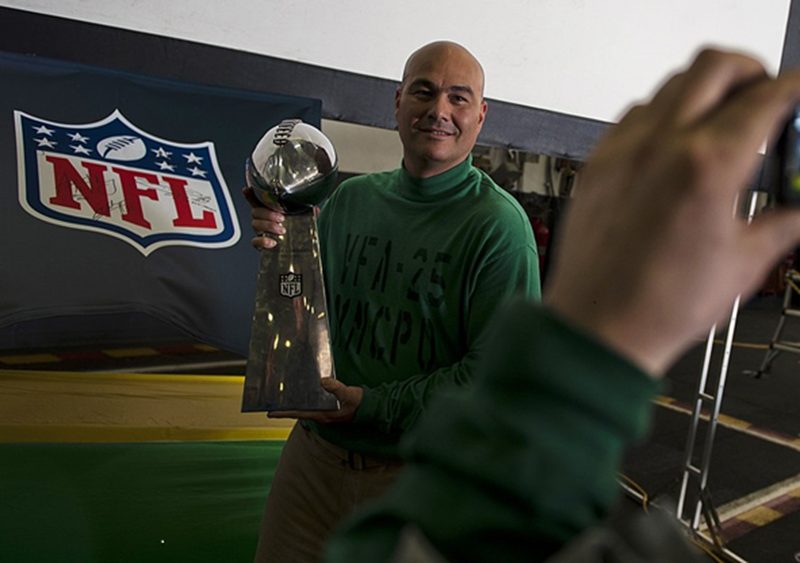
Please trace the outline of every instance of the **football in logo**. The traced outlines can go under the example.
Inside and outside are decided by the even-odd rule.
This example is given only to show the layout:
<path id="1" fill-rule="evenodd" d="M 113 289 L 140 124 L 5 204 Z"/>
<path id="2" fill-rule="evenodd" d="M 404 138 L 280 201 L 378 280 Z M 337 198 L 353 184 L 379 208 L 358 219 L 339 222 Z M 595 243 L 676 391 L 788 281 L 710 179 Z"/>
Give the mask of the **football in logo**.
<path id="1" fill-rule="evenodd" d="M 147 149 L 143 140 L 139 137 L 122 135 L 124 136 L 114 136 L 103 139 L 97 145 L 97 153 L 102 157 L 106 159 L 118 161 L 134 161 L 139 160 L 145 157 L 147 153 Z"/>

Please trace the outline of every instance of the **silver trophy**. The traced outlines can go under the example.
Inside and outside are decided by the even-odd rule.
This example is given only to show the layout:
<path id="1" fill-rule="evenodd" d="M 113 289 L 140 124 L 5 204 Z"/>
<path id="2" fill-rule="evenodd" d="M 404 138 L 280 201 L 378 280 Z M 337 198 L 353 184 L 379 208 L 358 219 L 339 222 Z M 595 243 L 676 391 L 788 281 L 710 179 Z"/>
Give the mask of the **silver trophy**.
<path id="1" fill-rule="evenodd" d="M 263 203 L 281 208 L 286 215 L 286 233 L 280 237 L 277 248 L 261 252 L 243 397 L 242 412 L 293 410 L 335 410 L 339 408 L 338 400 L 320 386 L 320 378 L 335 376 L 330 344 L 327 308 L 314 206 L 323 202 L 335 187 L 338 163 L 333 144 L 320 130 L 299 120 L 286 120 L 268 131 L 257 144 L 246 164 L 246 183 Z"/>

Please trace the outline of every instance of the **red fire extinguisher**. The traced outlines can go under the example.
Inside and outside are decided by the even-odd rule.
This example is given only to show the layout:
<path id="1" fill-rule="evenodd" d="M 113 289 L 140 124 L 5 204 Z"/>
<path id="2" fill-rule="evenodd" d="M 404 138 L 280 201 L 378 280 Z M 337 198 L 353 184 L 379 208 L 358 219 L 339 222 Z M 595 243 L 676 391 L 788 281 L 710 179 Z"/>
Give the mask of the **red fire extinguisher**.
<path id="1" fill-rule="evenodd" d="M 533 217 L 531 221 L 534 235 L 537 244 L 540 272 L 544 272 L 545 259 L 547 254 L 550 236 L 550 231 L 549 229 L 543 220 L 537 217 Z"/>

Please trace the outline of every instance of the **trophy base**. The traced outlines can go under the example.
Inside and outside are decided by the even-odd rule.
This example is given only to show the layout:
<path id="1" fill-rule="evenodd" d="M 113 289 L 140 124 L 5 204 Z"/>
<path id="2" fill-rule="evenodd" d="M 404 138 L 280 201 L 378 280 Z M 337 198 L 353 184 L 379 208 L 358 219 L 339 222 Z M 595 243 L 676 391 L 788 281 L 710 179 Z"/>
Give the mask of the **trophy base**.
<path id="1" fill-rule="evenodd" d="M 320 387 L 318 392 L 312 389 L 313 385 L 305 385 L 301 384 L 278 386 L 275 392 L 269 392 L 260 396 L 249 397 L 246 390 L 242 412 L 264 411 L 268 412 L 287 411 L 335 411 L 340 409 L 339 403 L 335 396 L 324 390 L 320 385 L 319 377 L 316 384 Z M 255 405 L 255 408 L 247 408 L 248 404 Z"/>

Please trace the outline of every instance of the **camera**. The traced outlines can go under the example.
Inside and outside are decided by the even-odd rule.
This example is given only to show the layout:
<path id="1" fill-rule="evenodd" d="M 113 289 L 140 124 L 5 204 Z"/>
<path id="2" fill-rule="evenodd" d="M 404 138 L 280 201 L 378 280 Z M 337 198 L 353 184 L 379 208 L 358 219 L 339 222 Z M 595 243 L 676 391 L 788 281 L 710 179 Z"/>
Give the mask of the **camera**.
<path id="1" fill-rule="evenodd" d="M 776 202 L 783 206 L 800 206 L 800 105 L 796 105 L 792 111 L 775 145 L 775 180 L 777 185 L 775 190 Z"/>

